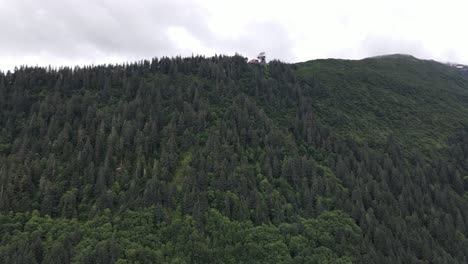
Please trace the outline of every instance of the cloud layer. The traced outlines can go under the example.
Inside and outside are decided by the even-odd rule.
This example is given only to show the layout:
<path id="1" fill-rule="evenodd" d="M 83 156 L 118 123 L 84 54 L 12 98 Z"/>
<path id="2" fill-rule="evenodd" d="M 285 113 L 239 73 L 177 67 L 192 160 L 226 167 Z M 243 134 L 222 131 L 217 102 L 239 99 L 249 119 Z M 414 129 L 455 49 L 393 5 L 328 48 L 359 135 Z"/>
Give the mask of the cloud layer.
<path id="1" fill-rule="evenodd" d="M 17 65 L 74 65 L 121 62 L 157 56 L 167 56 L 199 54 L 207 55 L 240 53 L 253 58 L 259 51 L 266 51 L 268 56 L 291 62 L 301 61 L 318 58 L 335 57 L 357 59 L 369 56 L 391 53 L 409 53 L 418 57 L 457 62 L 468 63 L 468 36 L 464 33 L 468 24 L 465 17 L 468 4 L 461 0 L 431 1 L 403 1 L 355 0 L 305 1 L 245 0 L 229 1 L 207 0 L 136 0 L 132 1 L 100 0 L 46 0 L 42 1 L 28 0 L 0 0 L 0 22 L 3 26 L 0 35 L 0 69 L 7 70 Z"/>

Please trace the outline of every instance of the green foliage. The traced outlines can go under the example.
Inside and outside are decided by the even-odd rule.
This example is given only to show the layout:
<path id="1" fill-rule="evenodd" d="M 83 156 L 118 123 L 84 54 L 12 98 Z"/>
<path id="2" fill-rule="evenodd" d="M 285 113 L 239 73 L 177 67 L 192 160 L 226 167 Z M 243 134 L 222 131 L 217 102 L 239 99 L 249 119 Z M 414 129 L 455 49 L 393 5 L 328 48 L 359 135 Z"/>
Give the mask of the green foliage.
<path id="1" fill-rule="evenodd" d="M 253 259 L 258 263 L 283 263 L 300 262 L 310 259 L 320 260 L 325 259 L 330 262 L 349 260 L 358 256 L 358 248 L 360 236 L 360 230 L 348 216 L 339 211 L 323 213 L 318 219 L 304 219 L 297 223 L 291 224 L 295 230 L 304 229 L 305 236 L 270 224 L 257 226 L 249 221 L 244 222 L 232 221 L 212 208 L 208 213 L 205 235 L 195 228 L 192 217 L 186 216 L 159 224 L 154 219 L 154 207 L 142 210 L 126 212 L 110 219 L 105 214 L 86 221 L 79 221 L 62 218 L 53 219 L 47 216 L 41 218 L 36 211 L 33 215 L 20 213 L 0 216 L 2 226 L 16 225 L 14 230 L 3 232 L 2 238 L 3 244 L 0 249 L 2 263 L 9 263 L 9 260 L 25 261 L 14 255 L 25 251 L 32 255 L 21 258 L 34 260 L 38 253 L 44 256 L 43 263 L 154 263 L 176 261 L 190 263 L 250 263 Z M 350 241 L 337 240 L 339 232 L 348 232 Z"/>
<path id="2" fill-rule="evenodd" d="M 394 135 L 408 151 L 416 147 L 424 152 L 434 155 L 447 148 L 447 139 L 451 136 L 462 126 L 467 126 L 468 106 L 465 101 L 468 97 L 468 79 L 452 68 L 434 61 L 423 61 L 408 57 L 390 56 L 381 58 L 373 58 L 357 61 L 335 60 L 318 60 L 297 64 L 297 74 L 311 87 L 314 98 L 314 105 L 317 115 L 322 122 L 329 124 L 339 133 L 346 136 L 351 136 L 360 140 L 380 144 L 384 143 L 388 135 Z"/>
<path id="3" fill-rule="evenodd" d="M 251 66 L 239 55 L 231 57 L 156 58 L 131 64 L 53 69 L 22 67 L 14 72 L 0 73 L 0 263 L 466 263 L 468 256 L 468 182 L 468 131 L 468 78 L 452 68 L 438 63 L 401 56 L 394 56 L 357 61 L 321 60 L 291 65 L 272 60 L 266 67 Z"/>
<path id="4" fill-rule="evenodd" d="M 181 192 L 183 185 L 184 176 L 192 159 L 192 155 L 193 155 L 191 150 L 190 150 L 188 151 L 182 155 L 182 158 L 178 167 L 175 171 L 174 176 L 174 180 L 177 190 Z"/>

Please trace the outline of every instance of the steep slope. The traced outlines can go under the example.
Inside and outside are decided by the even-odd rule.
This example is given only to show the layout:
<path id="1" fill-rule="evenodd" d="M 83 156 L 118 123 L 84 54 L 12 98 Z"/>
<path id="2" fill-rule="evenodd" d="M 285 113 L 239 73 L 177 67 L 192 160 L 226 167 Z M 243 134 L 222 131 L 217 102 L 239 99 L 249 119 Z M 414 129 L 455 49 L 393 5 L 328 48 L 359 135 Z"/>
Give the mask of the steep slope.
<path id="1" fill-rule="evenodd" d="M 247 64 L 241 56 L 230 57 L 154 59 L 123 66 L 105 66 L 68 69 L 21 68 L 13 73 L 0 74 L 0 263 L 147 263 L 162 262 L 185 263 L 398 263 L 466 263 L 468 255 L 468 165 L 467 101 L 468 79 L 452 68 L 438 63 L 405 56 L 391 56 L 358 61 L 320 60 L 291 65 L 273 61 L 265 67 Z"/>

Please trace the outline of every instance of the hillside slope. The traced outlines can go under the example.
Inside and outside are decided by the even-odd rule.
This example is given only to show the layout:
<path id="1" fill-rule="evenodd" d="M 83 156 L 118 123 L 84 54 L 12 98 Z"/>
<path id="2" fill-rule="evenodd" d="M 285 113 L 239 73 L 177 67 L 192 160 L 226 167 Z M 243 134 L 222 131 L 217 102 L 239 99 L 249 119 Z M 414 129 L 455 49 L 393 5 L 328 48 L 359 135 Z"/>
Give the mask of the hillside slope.
<path id="1" fill-rule="evenodd" d="M 0 73 L 0 263 L 252 263 L 438 263 L 466 263 L 468 256 L 468 78 L 447 65 L 403 56 L 389 56 L 358 61 L 320 60 L 291 65 L 272 60 L 266 67 L 247 64 L 241 56 L 222 57 L 162 58 L 125 65 L 59 69 L 21 68 L 13 73 Z"/>
<path id="2" fill-rule="evenodd" d="M 333 60 L 319 60 L 299 64 L 297 74 L 310 85 L 319 84 L 322 88 L 316 97 L 316 112 L 320 113 L 320 118 L 325 121 L 343 134 L 350 135 L 357 139 L 366 140 L 377 144 L 382 142 L 387 136 L 393 134 L 408 149 L 418 148 L 428 153 L 446 148 L 448 138 L 456 133 L 458 129 L 467 127 L 468 105 L 468 78 L 452 67 L 433 61 L 418 60 L 413 57 L 400 55 L 391 55 L 355 61 Z"/>

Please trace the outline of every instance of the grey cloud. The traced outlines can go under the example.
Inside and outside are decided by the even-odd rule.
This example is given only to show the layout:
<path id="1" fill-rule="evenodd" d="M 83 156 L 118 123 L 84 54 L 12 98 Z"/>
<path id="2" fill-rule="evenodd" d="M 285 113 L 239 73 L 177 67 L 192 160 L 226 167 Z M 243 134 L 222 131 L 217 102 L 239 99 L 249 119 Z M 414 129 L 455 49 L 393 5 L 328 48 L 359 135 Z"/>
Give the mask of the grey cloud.
<path id="1" fill-rule="evenodd" d="M 54 56 L 79 59 L 85 57 L 92 57 L 98 54 L 131 57 L 137 56 L 150 57 L 177 53 L 176 47 L 167 36 L 167 29 L 172 26 L 180 26 L 186 29 L 197 38 L 210 39 L 210 32 L 204 18 L 203 9 L 181 0 L 171 1 L 151 1 L 147 0 L 126 2 L 105 0 L 95 1 L 48 1 L 20 0 L 8 4 L 0 2 L 0 23 L 6 26 L 0 36 L 0 55 L 25 55 L 50 54 Z"/>
<path id="2" fill-rule="evenodd" d="M 291 62 L 316 58 L 335 57 L 354 59 L 382 54 L 397 53 L 409 53 L 418 57 L 466 62 L 468 54 L 464 48 L 468 40 L 461 32 L 464 25 L 462 19 L 465 8 L 459 7 L 460 19 L 433 20 L 432 13 L 438 10 L 429 8 L 424 12 L 418 12 L 417 7 L 404 5 L 394 10 L 395 18 L 384 16 L 380 20 L 370 14 L 384 10 L 380 5 L 350 5 L 348 10 L 336 10 L 325 4 L 316 4 L 305 0 L 293 5 L 284 6 L 272 5 L 271 10 L 262 10 L 263 14 L 250 9 L 250 0 L 232 2 L 230 6 L 244 7 L 232 11 L 220 4 L 213 7 L 213 1 L 196 0 L 0 0 L 0 69 L 12 69 L 12 64 L 33 63 L 41 64 L 111 62 L 122 59 L 128 61 L 156 56 L 190 55 L 190 52 L 215 52 L 219 54 L 231 54 L 238 52 L 245 56 L 254 57 L 261 51 L 266 51 L 269 59 L 276 58 Z M 233 17 L 233 21 L 222 21 L 236 30 L 236 34 L 226 34 L 224 25 L 211 24 L 211 14 L 216 14 L 213 19 Z M 175 42 L 177 37 L 190 41 L 192 37 L 198 41 L 190 42 L 197 47 L 190 47 L 187 43 Z M 239 32 L 244 20 L 252 22 Z M 311 13 L 296 11 L 311 9 L 315 10 Z M 374 25 L 368 27 L 366 18 Z M 368 34 L 367 38 L 361 39 L 362 34 Z M 413 26 L 406 30 L 407 23 Z M 419 13 L 418 20 L 412 19 Z M 185 36 L 184 32 L 189 32 L 190 36 Z M 241 13 L 239 17 L 234 12 Z"/>
<path id="3" fill-rule="evenodd" d="M 184 47 L 184 43 L 173 43 L 167 31 L 172 27 L 181 27 L 187 31 L 205 47 L 220 54 L 230 54 L 238 52 L 246 56 L 254 56 L 261 51 L 265 51 L 270 58 L 279 58 L 289 61 L 294 61 L 293 42 L 284 26 L 271 22 L 256 22 L 251 24 L 240 34 L 226 39 L 220 38 L 218 32 L 212 32 L 209 24 L 209 12 L 193 1 L 177 0 L 144 0 L 126 1 L 104 0 L 63 1 L 51 0 L 38 1 L 34 0 L 20 0 L 8 2 L 0 0 L 0 23 L 5 26 L 0 37 L 0 56 L 42 56 L 47 59 L 52 57 L 69 61 L 79 60 L 88 61 L 116 56 L 128 60 L 158 56 L 171 56 L 178 55 Z"/>

